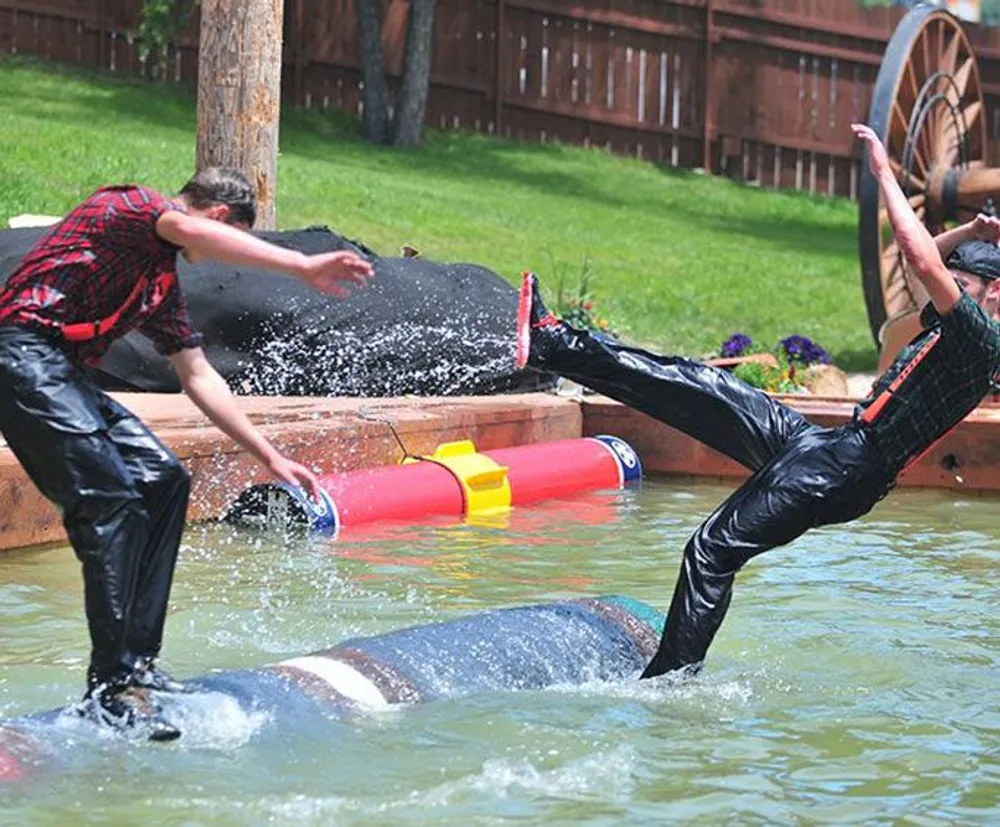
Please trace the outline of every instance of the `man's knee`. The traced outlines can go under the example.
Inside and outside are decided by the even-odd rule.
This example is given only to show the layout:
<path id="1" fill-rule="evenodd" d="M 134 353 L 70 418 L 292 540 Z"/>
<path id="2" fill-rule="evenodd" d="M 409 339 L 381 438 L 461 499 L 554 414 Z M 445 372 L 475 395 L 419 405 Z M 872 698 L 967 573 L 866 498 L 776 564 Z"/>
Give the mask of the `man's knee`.
<path id="1" fill-rule="evenodd" d="M 693 566 L 704 575 L 723 577 L 734 575 L 750 559 L 750 555 L 739 554 L 739 544 L 712 525 L 703 525 L 695 533 L 689 541 L 685 549 L 685 559 L 687 564 Z"/>
<path id="2" fill-rule="evenodd" d="M 123 482 L 120 487 L 112 488 L 107 486 L 100 490 L 92 489 L 70 501 L 63 513 L 63 525 L 78 557 L 82 560 L 93 554 L 101 554 L 111 537 L 122 531 L 132 533 L 144 531 L 148 516 L 142 497 L 134 487 Z"/>

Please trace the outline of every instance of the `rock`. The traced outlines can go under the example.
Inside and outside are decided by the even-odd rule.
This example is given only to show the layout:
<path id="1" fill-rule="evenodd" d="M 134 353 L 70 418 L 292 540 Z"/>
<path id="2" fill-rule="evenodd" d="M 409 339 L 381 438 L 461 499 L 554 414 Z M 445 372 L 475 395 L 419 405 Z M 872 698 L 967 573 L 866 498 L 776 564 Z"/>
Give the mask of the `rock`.
<path id="1" fill-rule="evenodd" d="M 833 365 L 812 365 L 797 375 L 797 379 L 803 383 L 814 396 L 841 398 L 850 397 L 848 381 L 846 373 Z"/>
<path id="2" fill-rule="evenodd" d="M 707 358 L 703 361 L 708 365 L 725 369 L 731 370 L 742 364 L 751 363 L 759 363 L 777 368 L 779 365 L 777 358 L 772 354 L 768 353 L 759 353 L 742 356 L 732 357 L 717 357 Z"/>

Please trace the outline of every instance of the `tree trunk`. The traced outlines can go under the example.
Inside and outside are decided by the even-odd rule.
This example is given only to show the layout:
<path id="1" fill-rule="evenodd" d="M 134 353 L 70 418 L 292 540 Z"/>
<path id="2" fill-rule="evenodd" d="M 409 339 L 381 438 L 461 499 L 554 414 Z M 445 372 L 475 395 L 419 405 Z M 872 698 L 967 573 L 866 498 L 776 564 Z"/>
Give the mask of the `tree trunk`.
<path id="1" fill-rule="evenodd" d="M 410 7 L 403 72 L 403 80 L 396 117 L 395 131 L 393 143 L 397 146 L 419 146 L 424 121 L 429 88 L 434 26 L 435 0 L 412 0 Z"/>
<path id="2" fill-rule="evenodd" d="M 201 15 L 197 114 L 198 122 L 197 167 L 218 166 L 234 167 L 243 171 L 256 186 L 259 203 L 257 229 L 275 229 L 276 223 L 275 198 L 281 91 L 283 0 L 201 0 Z"/>
<path id="3" fill-rule="evenodd" d="M 363 131 L 365 139 L 375 144 L 385 144 L 389 142 L 390 132 L 389 89 L 384 66 L 378 5 L 378 0 L 356 0 L 355 4 L 363 88 L 362 92 L 363 110 Z"/>

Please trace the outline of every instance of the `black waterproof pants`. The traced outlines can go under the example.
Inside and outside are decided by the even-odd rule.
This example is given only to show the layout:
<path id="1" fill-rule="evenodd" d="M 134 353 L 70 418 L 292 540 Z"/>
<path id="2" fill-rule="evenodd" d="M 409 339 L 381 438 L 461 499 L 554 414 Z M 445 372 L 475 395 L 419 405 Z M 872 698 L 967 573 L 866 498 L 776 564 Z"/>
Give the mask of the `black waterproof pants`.
<path id="1" fill-rule="evenodd" d="M 701 663 L 726 613 L 736 572 L 754 556 L 795 539 L 811 527 L 848 521 L 867 513 L 891 488 L 893 477 L 860 423 L 826 429 L 809 423 L 803 416 L 723 370 L 678 357 L 661 356 L 622 345 L 603 335 L 563 329 L 544 350 L 544 367 L 635 408 L 683 432 L 747 467 L 753 474 L 701 526 L 687 544 L 660 647 L 642 677 L 649 677 Z"/>
<path id="2" fill-rule="evenodd" d="M 61 509 L 65 529 L 82 567 L 92 651 L 88 682 L 91 688 L 103 682 L 122 683 L 140 660 L 154 658 L 160 651 L 167 604 L 188 501 L 189 475 L 178 460 L 135 416 L 96 387 L 88 377 L 69 362 L 55 337 L 38 330 L 19 326 L 0 326 L 0 431 L 38 489 Z"/>

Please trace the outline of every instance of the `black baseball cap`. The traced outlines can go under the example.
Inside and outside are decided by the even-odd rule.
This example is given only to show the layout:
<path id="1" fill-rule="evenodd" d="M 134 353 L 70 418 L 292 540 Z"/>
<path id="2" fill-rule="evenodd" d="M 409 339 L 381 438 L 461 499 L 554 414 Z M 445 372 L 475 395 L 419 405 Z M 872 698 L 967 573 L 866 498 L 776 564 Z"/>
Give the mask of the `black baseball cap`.
<path id="1" fill-rule="evenodd" d="M 958 245 L 949 256 L 946 263 L 947 267 L 974 275 L 987 280 L 993 280 L 1000 279 L 1000 247 L 993 243 L 981 240 L 974 240 Z"/>

